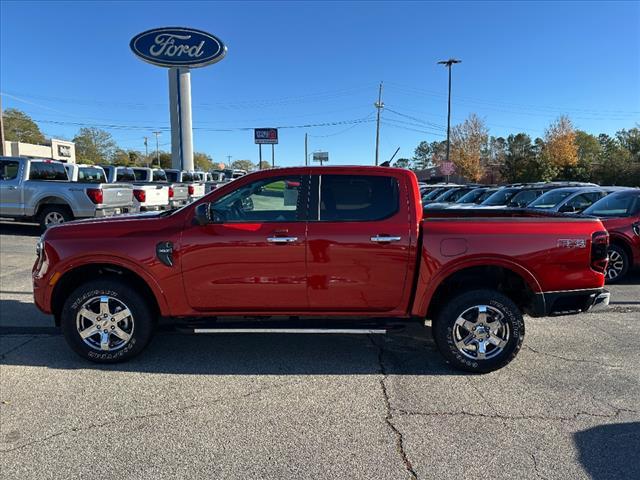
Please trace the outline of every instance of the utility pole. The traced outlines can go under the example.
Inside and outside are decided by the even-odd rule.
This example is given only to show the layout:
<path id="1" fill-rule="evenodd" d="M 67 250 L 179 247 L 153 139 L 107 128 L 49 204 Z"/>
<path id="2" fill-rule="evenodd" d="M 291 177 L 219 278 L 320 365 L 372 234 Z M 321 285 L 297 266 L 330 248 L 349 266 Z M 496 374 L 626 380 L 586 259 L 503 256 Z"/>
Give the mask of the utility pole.
<path id="1" fill-rule="evenodd" d="M 456 59 L 450 58 L 449 60 L 436 62 L 439 64 L 444 65 L 448 68 L 448 106 L 447 129 L 447 141 L 446 158 L 446 162 L 449 162 L 450 152 L 450 129 L 451 107 L 451 68 L 453 64 L 461 63 L 461 61 Z"/>
<path id="2" fill-rule="evenodd" d="M 376 135 L 375 160 L 375 165 L 377 166 L 379 162 L 379 143 L 380 121 L 380 117 L 382 108 L 384 108 L 384 104 L 382 102 L 382 96 L 383 82 L 381 82 L 379 86 L 379 92 L 378 101 L 374 105 L 377 109 Z"/>
<path id="3" fill-rule="evenodd" d="M 308 166 L 308 135 L 309 134 L 305 133 L 305 145 L 304 143 L 305 149 L 305 166 Z"/>
<path id="4" fill-rule="evenodd" d="M 230 168 L 231 165 L 231 160 L 232 156 L 231 155 L 227 155 L 226 157 L 228 160 L 228 164 Z"/>
<path id="5" fill-rule="evenodd" d="M 147 168 L 149 167 L 149 163 L 148 144 L 148 137 L 146 136 L 142 138 L 144 138 L 145 154 L 146 164 Z"/>
<path id="6" fill-rule="evenodd" d="M 4 156 L 8 153 L 5 150 L 5 145 L 4 124 L 3 115 L 1 95 L 0 96 L 0 155 Z"/>
<path id="7" fill-rule="evenodd" d="M 162 133 L 159 131 L 153 131 L 155 132 L 151 132 L 156 136 L 156 157 L 158 165 L 158 168 L 160 168 L 161 164 L 160 165 L 159 148 L 159 135 Z"/>

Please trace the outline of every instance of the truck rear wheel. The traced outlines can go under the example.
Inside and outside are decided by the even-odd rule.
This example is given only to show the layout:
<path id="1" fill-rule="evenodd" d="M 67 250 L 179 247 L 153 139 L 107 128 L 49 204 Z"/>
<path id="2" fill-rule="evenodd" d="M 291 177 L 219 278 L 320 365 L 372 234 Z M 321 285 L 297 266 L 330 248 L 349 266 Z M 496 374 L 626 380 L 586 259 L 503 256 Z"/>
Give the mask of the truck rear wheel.
<path id="1" fill-rule="evenodd" d="M 84 358 L 99 363 L 114 363 L 127 360 L 139 354 L 150 341 L 153 331 L 153 318 L 147 302 L 126 283 L 115 280 L 95 280 L 79 287 L 67 298 L 62 311 L 61 320 L 61 327 L 66 340 L 73 350 Z"/>
<path id="2" fill-rule="evenodd" d="M 51 226 L 61 224 L 73 220 L 73 216 L 66 205 L 46 205 L 39 211 L 37 219 L 40 227 L 43 231 Z"/>
<path id="3" fill-rule="evenodd" d="M 525 331 L 522 314 L 514 302 L 504 295 L 494 290 L 475 290 L 454 297 L 442 308 L 434 320 L 433 327 L 434 339 L 439 350 L 446 360 L 456 368 L 471 372 L 484 373 L 496 370 L 506 365 L 515 358 L 522 345 Z"/>

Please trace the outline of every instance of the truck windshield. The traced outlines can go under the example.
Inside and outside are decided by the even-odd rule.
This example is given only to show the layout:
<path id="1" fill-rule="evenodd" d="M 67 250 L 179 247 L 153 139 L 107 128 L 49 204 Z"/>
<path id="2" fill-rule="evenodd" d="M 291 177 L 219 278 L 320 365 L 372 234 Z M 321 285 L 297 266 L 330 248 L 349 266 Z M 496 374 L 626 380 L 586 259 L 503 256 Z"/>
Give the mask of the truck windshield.
<path id="1" fill-rule="evenodd" d="M 164 170 L 154 170 L 152 174 L 152 181 L 157 182 L 166 182 L 167 180 L 167 176 Z"/>
<path id="2" fill-rule="evenodd" d="M 194 177 L 192 173 L 188 172 L 183 172 L 182 175 L 182 181 L 185 182 L 192 182 L 194 181 Z"/>
<path id="3" fill-rule="evenodd" d="M 179 180 L 179 172 L 169 171 L 165 171 L 166 176 L 169 182 L 178 182 Z"/>
<path id="4" fill-rule="evenodd" d="M 491 206 L 506 205 L 511 198 L 518 192 L 519 188 L 502 188 L 497 191 L 487 198 L 481 205 L 487 206 Z"/>
<path id="5" fill-rule="evenodd" d="M 581 213 L 586 215 L 592 215 L 600 217 L 626 217 L 634 214 L 640 210 L 640 190 L 633 192 L 618 192 L 609 195 L 596 202 Z"/>
<path id="6" fill-rule="evenodd" d="M 546 193 L 541 196 L 529 205 L 531 208 L 548 209 L 552 208 L 556 206 L 569 196 L 575 192 L 573 191 L 552 190 Z"/>
<path id="7" fill-rule="evenodd" d="M 116 171 L 116 181 L 119 182 L 128 182 L 135 181 L 136 179 L 133 170 L 128 168 L 118 168 Z"/>
<path id="8" fill-rule="evenodd" d="M 145 170 L 141 169 L 132 169 L 136 181 L 147 181 L 147 173 Z"/>
<path id="9" fill-rule="evenodd" d="M 104 172 L 102 168 L 96 167 L 80 167 L 78 171 L 78 182 L 91 183 L 106 183 L 106 178 Z"/>
<path id="10" fill-rule="evenodd" d="M 456 203 L 476 203 L 486 190 L 485 188 L 477 188 L 472 190 L 465 194 L 456 201 Z"/>

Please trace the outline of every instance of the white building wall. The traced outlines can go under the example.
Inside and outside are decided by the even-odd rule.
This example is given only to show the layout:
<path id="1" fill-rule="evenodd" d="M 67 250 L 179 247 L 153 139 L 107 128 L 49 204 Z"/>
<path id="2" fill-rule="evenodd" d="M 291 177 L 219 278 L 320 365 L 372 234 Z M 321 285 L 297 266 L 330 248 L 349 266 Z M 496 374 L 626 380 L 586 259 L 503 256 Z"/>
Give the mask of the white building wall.
<path id="1" fill-rule="evenodd" d="M 52 159 L 67 163 L 76 163 L 75 146 L 73 142 L 55 139 L 51 139 L 47 145 L 38 145 L 19 142 L 15 142 L 5 141 L 5 149 L 6 155 L 19 157 Z"/>

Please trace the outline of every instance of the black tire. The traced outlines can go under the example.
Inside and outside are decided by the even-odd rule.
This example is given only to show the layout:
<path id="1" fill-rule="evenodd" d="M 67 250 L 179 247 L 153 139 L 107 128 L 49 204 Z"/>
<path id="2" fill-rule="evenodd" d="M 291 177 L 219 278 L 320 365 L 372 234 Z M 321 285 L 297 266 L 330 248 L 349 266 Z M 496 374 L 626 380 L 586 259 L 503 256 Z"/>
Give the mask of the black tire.
<path id="1" fill-rule="evenodd" d="M 492 290 L 473 290 L 454 297 L 446 303 L 436 316 L 433 323 L 433 334 L 435 342 L 440 352 L 451 365 L 458 369 L 476 373 L 486 373 L 502 368 L 514 359 L 521 348 L 524 339 L 525 329 L 522 313 L 512 300 L 499 292 Z M 487 359 L 473 358 L 474 353 L 464 350 L 466 354 L 456 346 L 456 339 L 459 344 L 462 339 L 457 337 L 462 332 L 467 332 L 467 338 L 471 338 L 475 342 L 474 333 L 456 325 L 456 320 L 464 314 L 473 317 L 474 312 L 480 312 L 477 306 L 486 306 L 492 319 L 496 317 L 496 310 L 503 315 L 502 327 L 498 331 L 503 338 L 504 344 L 501 348 L 489 343 L 487 336 L 493 335 L 493 340 L 498 338 L 483 327 L 479 329 L 478 335 L 484 335 L 482 342 L 491 349 L 486 353 Z M 474 344 L 477 351 L 479 344 Z"/>
<path id="2" fill-rule="evenodd" d="M 44 205 L 37 214 L 37 220 L 42 231 L 44 231 L 50 226 L 54 224 L 50 222 L 52 217 L 62 220 L 58 223 L 64 223 L 73 220 L 73 215 L 70 210 L 66 205 Z"/>
<path id="3" fill-rule="evenodd" d="M 128 360 L 139 354 L 147 345 L 152 338 L 155 322 L 148 304 L 145 299 L 133 290 L 129 284 L 118 279 L 103 279 L 89 282 L 75 289 L 65 302 L 61 316 L 61 323 L 62 331 L 67 342 L 72 349 L 83 358 L 99 363 L 115 363 Z M 105 351 L 87 343 L 93 343 L 102 337 L 99 331 L 85 341 L 80 335 L 78 322 L 86 322 L 86 317 L 78 315 L 85 303 L 97 298 L 107 297 L 110 305 L 116 310 L 122 305 L 129 309 L 131 316 L 121 322 L 115 324 L 117 328 L 130 331 L 129 339 L 120 347 L 116 349 L 116 343 L 125 341 L 109 330 L 107 336 L 109 344 L 114 343 L 114 351 Z M 104 318 L 105 329 L 111 328 L 110 318 Z M 89 324 L 100 325 L 96 321 L 90 320 Z M 126 328 L 122 322 L 126 322 L 132 327 Z M 92 313 L 97 309 L 93 308 Z"/>
<path id="4" fill-rule="evenodd" d="M 611 244 L 609 247 L 609 259 L 610 257 L 605 276 L 607 284 L 614 284 L 621 280 L 626 274 L 629 268 L 629 257 L 624 248 L 616 244 Z"/>

